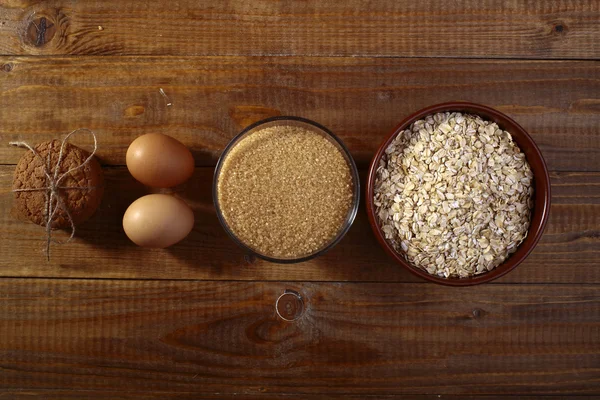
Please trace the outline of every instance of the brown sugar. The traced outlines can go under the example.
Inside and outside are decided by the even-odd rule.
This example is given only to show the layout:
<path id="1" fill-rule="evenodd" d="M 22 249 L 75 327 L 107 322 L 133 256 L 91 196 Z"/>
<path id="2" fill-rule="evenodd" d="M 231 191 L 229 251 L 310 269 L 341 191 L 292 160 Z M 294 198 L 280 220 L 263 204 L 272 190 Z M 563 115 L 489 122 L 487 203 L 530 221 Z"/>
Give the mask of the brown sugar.
<path id="1" fill-rule="evenodd" d="M 260 254 L 275 258 L 295 258 L 310 255 L 323 248 L 335 238 L 344 225 L 352 206 L 354 186 L 350 166 L 341 151 L 325 137 L 320 134 L 301 127 L 289 126 L 274 126 L 257 131 L 242 139 L 231 150 L 224 160 L 217 185 L 218 200 L 222 214 L 231 231 L 245 244 Z"/>

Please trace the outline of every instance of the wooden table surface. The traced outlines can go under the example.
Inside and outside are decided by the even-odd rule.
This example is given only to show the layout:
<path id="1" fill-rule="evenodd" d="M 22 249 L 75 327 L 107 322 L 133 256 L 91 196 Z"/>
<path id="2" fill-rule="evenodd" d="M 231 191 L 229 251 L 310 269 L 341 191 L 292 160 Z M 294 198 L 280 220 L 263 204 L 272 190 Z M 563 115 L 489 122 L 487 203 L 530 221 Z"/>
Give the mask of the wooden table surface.
<path id="1" fill-rule="evenodd" d="M 479 399 L 553 397 L 557 395 L 600 396 L 600 3 L 596 0 L 566 1 L 344 1 L 130 1 L 3 0 L 0 9 L 0 398 L 80 399 L 327 398 Z M 237 248 L 218 223 L 211 197 L 213 165 L 230 139 L 248 124 L 268 116 L 295 115 L 313 119 L 330 128 L 346 142 L 363 173 L 380 142 L 403 117 L 429 104 L 462 99 L 486 104 L 507 113 L 528 130 L 541 149 L 551 171 L 552 205 L 547 231 L 533 253 L 517 269 L 493 283 L 467 288 L 449 288 L 421 281 L 397 266 L 375 242 L 363 206 L 349 234 L 328 254 L 303 264 L 281 265 L 261 261 Z M 23 150 L 8 147 L 8 141 L 23 140 L 33 144 L 63 135 L 82 126 L 96 131 L 107 185 L 102 205 L 93 218 L 78 229 L 75 242 L 54 247 L 50 263 L 44 259 L 44 228 L 13 218 L 12 171 Z M 197 168 L 190 182 L 174 190 L 194 208 L 196 224 L 188 239 L 165 251 L 132 246 L 122 231 L 121 218 L 131 201 L 151 191 L 135 181 L 124 166 L 126 148 L 133 138 L 150 131 L 174 136 L 192 149 Z M 305 303 L 296 322 L 284 322 L 275 311 L 276 299 L 287 290 L 299 292 Z M 83 137 L 73 142 L 90 150 L 91 142 Z"/>

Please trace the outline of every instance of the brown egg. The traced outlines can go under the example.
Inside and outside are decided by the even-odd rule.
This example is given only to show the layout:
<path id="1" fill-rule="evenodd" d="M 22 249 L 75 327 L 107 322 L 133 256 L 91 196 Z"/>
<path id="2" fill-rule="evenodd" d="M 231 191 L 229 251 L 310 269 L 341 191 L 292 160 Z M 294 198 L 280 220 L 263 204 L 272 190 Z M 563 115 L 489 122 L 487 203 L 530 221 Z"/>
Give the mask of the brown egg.
<path id="1" fill-rule="evenodd" d="M 126 163 L 129 170 L 133 177 L 145 185 L 164 188 L 171 187 L 181 184 L 191 177 L 194 171 L 194 159 L 189 149 L 180 142 L 172 137 L 157 133 L 151 133 L 136 138 L 130 145 L 127 151 L 126 158 Z"/>
<path id="2" fill-rule="evenodd" d="M 166 248 L 184 239 L 192 230 L 194 223 L 194 213 L 187 204 L 174 196 L 163 194 L 150 194 L 142 197 L 133 202 L 126 211 L 123 218 L 123 227 L 126 234 L 133 242 L 142 247 Z"/>

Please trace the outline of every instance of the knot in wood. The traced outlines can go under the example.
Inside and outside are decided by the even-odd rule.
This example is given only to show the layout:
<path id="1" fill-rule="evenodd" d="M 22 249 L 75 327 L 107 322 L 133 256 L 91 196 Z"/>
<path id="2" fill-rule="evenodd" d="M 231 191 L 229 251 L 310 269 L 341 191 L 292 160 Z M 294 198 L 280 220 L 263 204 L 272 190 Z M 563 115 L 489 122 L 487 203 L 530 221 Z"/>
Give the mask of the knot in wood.
<path id="1" fill-rule="evenodd" d="M 552 32 L 552 34 L 562 36 L 566 35 L 569 29 L 567 25 L 563 22 L 561 21 L 557 21 L 553 23 Z"/>
<path id="2" fill-rule="evenodd" d="M 304 311 L 304 303 L 302 298 L 298 292 L 288 289 L 286 289 L 284 293 L 277 299 L 275 307 L 278 316 L 282 319 L 289 322 L 294 321 L 300 318 Z"/>
<path id="3" fill-rule="evenodd" d="M 56 33 L 57 28 L 55 23 L 49 18 L 45 16 L 42 16 L 35 19 L 31 20 L 27 29 L 26 38 L 28 43 L 36 47 L 40 47 L 51 41 L 54 37 Z"/>
<path id="4" fill-rule="evenodd" d="M 256 256 L 253 254 L 248 254 L 244 255 L 244 261 L 248 264 L 252 264 L 256 262 Z"/>

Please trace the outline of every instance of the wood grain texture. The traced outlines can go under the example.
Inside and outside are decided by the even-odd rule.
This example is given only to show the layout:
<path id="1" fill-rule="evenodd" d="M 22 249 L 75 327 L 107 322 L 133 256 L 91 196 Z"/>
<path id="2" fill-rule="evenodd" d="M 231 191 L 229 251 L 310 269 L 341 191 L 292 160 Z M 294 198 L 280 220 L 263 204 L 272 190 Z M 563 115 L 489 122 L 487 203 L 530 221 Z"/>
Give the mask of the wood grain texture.
<path id="1" fill-rule="evenodd" d="M 559 394 L 563 392 L 600 395 L 600 294 L 596 285 L 485 285 L 469 288 L 449 288 L 431 284 L 267 283 L 42 280 L 0 279 L 0 388 L 153 391 L 259 394 L 263 393 L 444 394 Z M 298 291 L 305 300 L 304 314 L 291 324 L 278 318 L 273 307 L 277 298 L 286 288 Z"/>
<path id="2" fill-rule="evenodd" d="M 595 400 L 598 396 L 590 395 L 513 395 L 423 395 L 415 394 L 405 395 L 383 394 L 377 395 L 365 394 L 357 395 L 349 393 L 336 394 L 330 393 L 309 394 L 277 393 L 244 394 L 236 393 L 200 393 L 196 392 L 132 391 L 88 390 L 65 390 L 45 389 L 41 390 L 21 389 L 0 390 L 0 398 L 4 397 L 11 400 L 32 399 L 55 400 L 78 400 L 85 399 L 130 400 L 134 399 L 165 400 L 178 399 L 176 400 L 221 399 L 252 400 L 262 399 L 273 400 L 328 400 L 332 399 L 373 400 L 504 400 L 508 399 L 529 400 Z"/>
<path id="3" fill-rule="evenodd" d="M 413 282 L 418 280 L 393 262 L 375 240 L 362 205 L 353 227 L 341 243 L 324 255 L 307 262 L 289 265 L 282 265 L 266 262 L 245 253 L 232 242 L 218 222 L 212 202 L 212 168 L 197 168 L 194 175 L 187 184 L 174 191 L 194 209 L 196 222 L 193 232 L 182 242 L 168 249 L 145 249 L 134 246 L 124 234 L 121 224 L 123 214 L 133 200 L 152 191 L 135 181 L 124 167 L 105 168 L 106 187 L 103 202 L 95 216 L 77 229 L 77 240 L 64 246 L 54 246 L 50 264 L 44 260 L 44 230 L 39 226 L 18 220 L 11 215 L 13 195 L 10 191 L 14 166 L 0 166 L 0 250 L 0 276 L 163 279 L 262 280 L 333 281 Z M 600 283 L 600 173 L 554 173 L 552 177 L 553 199 L 549 222 L 541 242 L 523 264 L 503 278 L 499 282 L 558 283 Z"/>
<path id="4" fill-rule="evenodd" d="M 551 170 L 574 171 L 600 171 L 600 64 L 593 62 L 561 61 L 500 61 L 420 59 L 308 58 L 186 57 L 180 58 L 122 57 L 45 58 L 39 57 L 0 57 L 0 144 L 13 140 L 23 140 L 34 143 L 58 137 L 78 127 L 86 127 L 98 132 L 100 143 L 99 159 L 105 164 L 123 165 L 126 148 L 136 136 L 150 132 L 162 132 L 174 136 L 191 148 L 198 166 L 212 166 L 231 138 L 252 122 L 272 115 L 296 115 L 312 119 L 330 128 L 345 141 L 359 165 L 366 166 L 382 141 L 403 118 L 420 108 L 445 101 L 467 100 L 492 106 L 510 115 L 529 132 L 540 147 Z M 0 149 L 0 164 L 15 164 L 22 151 L 2 145 Z M 160 95 L 159 88 L 163 88 L 173 106 Z M 91 143 L 74 141 L 82 146 Z"/>
<path id="5" fill-rule="evenodd" d="M 9 0 L 0 5 L 0 54 L 76 55 L 300 55 L 474 57 L 495 58 L 499 57 L 600 59 L 600 7 L 595 0 L 568 1 L 560 0 L 533 2 L 522 0 L 501 1 L 485 0 L 446 2 L 427 0 L 416 2 L 363 1 L 329 2 L 322 1 L 276 2 L 265 0 L 248 2 L 239 0 L 223 2 L 184 0 L 175 3 L 158 1 L 126 2 L 115 0 L 75 2 L 65 0 L 43 1 Z M 40 28 L 41 18 L 46 18 L 48 29 Z"/>
<path id="6" fill-rule="evenodd" d="M 465 400 L 600 398 L 600 100 L 600 2 L 595 0 L 501 1 L 487 0 L 398 2 L 382 0 L 316 1 L 230 0 L 127 1 L 5 0 L 0 2 L 0 399 L 341 399 Z M 535 138 L 552 172 L 552 208 L 545 234 L 533 253 L 513 272 L 490 284 L 467 288 L 448 288 L 420 281 L 392 262 L 373 238 L 363 205 L 345 240 L 324 256 L 301 264 L 281 265 L 264 262 L 238 249 L 218 224 L 211 198 L 213 165 L 230 139 L 248 124 L 273 115 L 301 115 L 326 125 L 345 141 L 363 172 L 382 140 L 403 117 L 425 106 L 456 99 L 484 103 L 510 115 Z M 60 137 L 81 126 L 97 132 L 107 185 L 104 200 L 95 217 L 79 228 L 74 243 L 53 247 L 52 262 L 45 262 L 43 228 L 14 218 L 11 185 L 14 166 L 24 151 L 7 147 L 9 141 L 24 140 L 33 144 Z M 189 238 L 167 250 L 140 249 L 129 242 L 120 226 L 123 213 L 132 200 L 154 191 L 135 182 L 123 165 L 128 144 L 136 137 L 152 131 L 172 135 L 191 148 L 198 168 L 190 182 L 172 191 L 192 206 L 197 222 Z M 298 321 L 286 322 L 276 315 L 275 302 L 285 290 L 298 291 L 306 305 Z M 90 148 L 87 138 L 74 138 L 77 145 Z"/>

